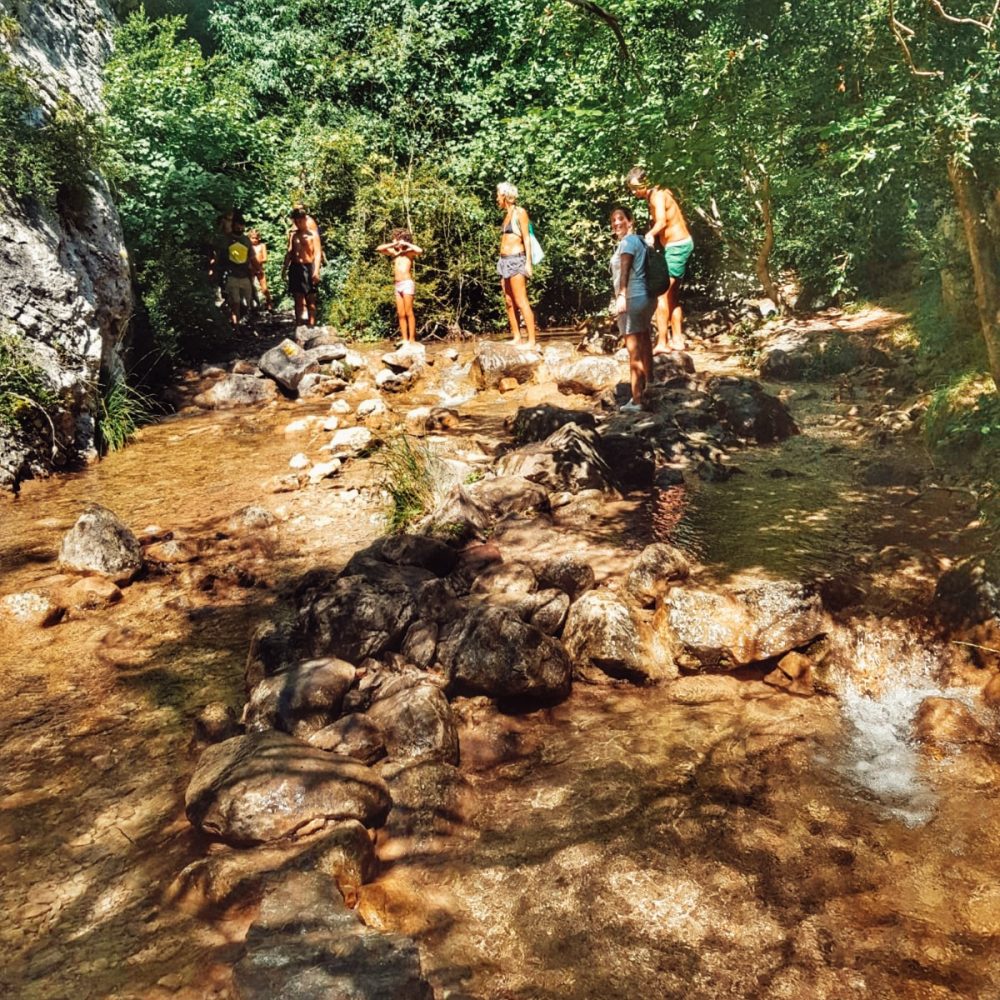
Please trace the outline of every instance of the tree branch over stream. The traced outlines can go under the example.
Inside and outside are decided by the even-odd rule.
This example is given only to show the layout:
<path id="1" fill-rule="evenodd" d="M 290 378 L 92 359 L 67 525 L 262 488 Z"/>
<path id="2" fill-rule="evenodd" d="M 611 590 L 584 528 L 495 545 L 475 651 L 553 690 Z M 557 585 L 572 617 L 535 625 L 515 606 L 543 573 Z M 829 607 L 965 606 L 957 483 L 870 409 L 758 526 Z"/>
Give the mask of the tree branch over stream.
<path id="1" fill-rule="evenodd" d="M 614 34 L 619 46 L 619 54 L 624 61 L 631 61 L 631 55 L 619 21 L 614 15 L 590 0 L 565 0 L 570 4 L 581 9 L 591 16 L 604 22 Z"/>

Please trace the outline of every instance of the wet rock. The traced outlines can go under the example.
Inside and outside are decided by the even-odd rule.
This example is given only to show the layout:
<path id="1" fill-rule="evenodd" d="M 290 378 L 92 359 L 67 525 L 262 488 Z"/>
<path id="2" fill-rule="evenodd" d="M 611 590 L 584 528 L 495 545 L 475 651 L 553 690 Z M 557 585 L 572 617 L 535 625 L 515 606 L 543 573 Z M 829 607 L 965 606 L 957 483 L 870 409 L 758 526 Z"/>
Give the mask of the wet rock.
<path id="1" fill-rule="evenodd" d="M 304 374 L 298 385 L 297 391 L 299 399 L 320 399 L 345 389 L 349 383 L 339 374 L 320 372 Z"/>
<path id="2" fill-rule="evenodd" d="M 245 956 L 233 967 L 237 1000 L 433 1000 L 433 991 L 421 974 L 419 952 L 410 938 L 369 930 L 332 890 L 330 880 L 316 875 L 301 874 L 286 880 L 266 896 L 259 915 L 247 934 Z"/>
<path id="3" fill-rule="evenodd" d="M 453 764 L 458 764 L 458 739 L 456 726 L 449 703 L 438 685 L 427 682 L 423 682 L 388 694 L 377 696 L 368 710 L 368 718 L 381 730 L 388 756 L 392 760 L 434 759 Z"/>
<path id="4" fill-rule="evenodd" d="M 253 375 L 239 374 L 231 374 L 221 379 L 209 388 L 194 397 L 193 401 L 195 405 L 204 409 L 225 409 L 243 406 L 258 406 L 276 399 L 278 394 L 277 387 L 273 382 Z"/>
<path id="5" fill-rule="evenodd" d="M 437 837 L 452 837 L 459 831 L 468 811 L 466 804 L 468 789 L 466 782 L 458 768 L 443 761 L 431 760 L 385 762 L 379 765 L 378 770 L 388 785 L 392 796 L 393 808 L 386 821 L 387 853 L 390 860 L 394 853 L 393 842 L 399 840 L 398 850 L 411 849 L 422 841 Z"/>
<path id="6" fill-rule="evenodd" d="M 763 678 L 765 683 L 796 695 L 808 696 L 814 694 L 814 689 L 812 681 L 812 660 L 807 656 L 793 651 L 782 657 L 775 668 Z"/>
<path id="7" fill-rule="evenodd" d="M 589 395 L 596 395 L 607 389 L 614 387 L 621 378 L 622 368 L 615 359 L 607 357 L 590 356 L 548 365 L 549 370 L 560 391 L 568 393 L 577 393 Z"/>
<path id="8" fill-rule="evenodd" d="M 531 380 L 541 361 L 541 354 L 508 344 L 501 344 L 484 341 L 477 344 L 475 356 L 470 369 L 470 376 L 476 388 L 480 390 L 497 388 L 502 378 L 513 378 L 520 382 L 527 382 Z"/>
<path id="9" fill-rule="evenodd" d="M 5 620 L 22 626 L 42 628 L 57 624 L 65 616 L 66 608 L 48 596 L 37 592 L 28 591 L 5 596 L 0 601 L 0 622 Z"/>
<path id="10" fill-rule="evenodd" d="M 486 694 L 496 698 L 527 697 L 548 699 L 564 697 L 569 692 L 571 680 L 571 664 L 560 644 L 505 609 L 484 607 L 472 610 L 463 618 L 446 626 L 442 632 L 437 651 L 438 659 L 446 669 L 450 684 L 456 691 Z"/>
<path id="11" fill-rule="evenodd" d="M 253 689 L 263 678 L 279 674 L 292 668 L 303 659 L 304 640 L 296 622 L 290 619 L 280 618 L 262 622 L 252 635 L 244 673 L 247 690 Z"/>
<path id="12" fill-rule="evenodd" d="M 307 743 L 325 751 L 352 757 L 366 764 L 371 765 L 385 756 L 387 751 L 381 729 L 364 713 L 352 713 L 307 736 Z"/>
<path id="13" fill-rule="evenodd" d="M 384 819 L 391 804 L 387 786 L 372 770 L 348 758 L 329 754 L 283 733 L 268 731 L 239 736 L 208 748 L 202 755 L 186 791 L 185 806 L 189 822 L 202 831 L 239 847 L 283 839 L 331 820 L 355 819 L 367 826 L 378 826 Z"/>
<path id="14" fill-rule="evenodd" d="M 369 429 L 362 427 L 340 428 L 333 435 L 329 443 L 324 448 L 339 457 L 352 457 L 364 452 L 372 443 L 375 438 Z"/>
<path id="15" fill-rule="evenodd" d="M 1000 576 L 996 572 L 990 560 L 981 556 L 976 556 L 962 561 L 942 574 L 937 583 L 932 606 L 934 612 L 942 623 L 952 626 L 964 624 L 974 625 L 993 620 L 1000 620 Z"/>
<path id="16" fill-rule="evenodd" d="M 192 914 L 212 917 L 229 908 L 252 905 L 260 902 L 267 888 L 283 880 L 287 874 L 302 871 L 320 873 L 333 880 L 342 893 L 354 894 L 377 874 L 378 866 L 370 836 L 363 825 L 354 820 L 334 824 L 315 835 L 304 837 L 286 844 L 245 849 L 223 848 L 187 866 L 176 878 L 167 890 L 166 901 Z"/>
<path id="17" fill-rule="evenodd" d="M 655 476 L 654 483 L 655 487 L 660 490 L 667 490 L 684 485 L 684 477 L 682 472 L 678 469 L 670 467 L 665 467 L 658 470 Z"/>
<path id="18" fill-rule="evenodd" d="M 472 593 L 479 595 L 520 595 L 529 593 L 536 589 L 536 580 L 534 572 L 527 564 L 516 562 L 503 562 L 490 565 L 477 575 L 472 585 Z"/>
<path id="19" fill-rule="evenodd" d="M 544 441 L 528 445 L 507 454 L 497 464 L 497 471 L 504 475 L 517 475 L 539 484 L 551 491 L 564 490 L 575 493 L 585 489 L 596 489 L 607 492 L 615 491 L 615 475 L 601 454 L 598 435 L 593 431 L 584 429 L 575 424 L 567 424 Z"/>
<path id="20" fill-rule="evenodd" d="M 420 620 L 410 626 L 402 643 L 400 651 L 405 658 L 419 667 L 428 667 L 434 664 L 439 631 L 438 623 L 432 621 L 426 621 Z"/>
<path id="21" fill-rule="evenodd" d="M 549 507 L 548 492 L 541 486 L 521 476 L 512 476 L 502 475 L 482 479 L 466 487 L 467 493 L 486 514 L 490 520 L 497 521 L 509 515 L 547 511 Z"/>
<path id="22" fill-rule="evenodd" d="M 724 591 L 712 591 L 695 588 L 676 588 L 671 591 L 661 611 L 661 624 L 671 637 L 677 662 L 682 669 L 695 670 L 706 668 L 729 669 L 774 657 L 806 645 L 825 631 L 826 622 L 818 595 L 797 583 L 768 581 Z"/>
<path id="23" fill-rule="evenodd" d="M 741 440 L 749 440 L 764 444 L 780 441 L 798 433 L 798 429 L 787 408 L 781 401 L 765 392 L 760 384 L 750 379 L 727 376 L 710 380 L 708 384 L 708 391 L 714 402 L 719 421 L 726 430 Z"/>
<path id="24" fill-rule="evenodd" d="M 231 369 L 233 374 L 258 376 L 261 373 L 255 361 L 239 359 L 233 362 Z"/>
<path id="25" fill-rule="evenodd" d="M 561 631 L 570 607 L 570 596 L 559 589 L 548 589 L 524 595 L 517 601 L 515 606 L 520 617 L 547 635 L 556 636 Z"/>
<path id="26" fill-rule="evenodd" d="M 911 465 L 906 465 L 890 462 L 875 462 L 867 467 L 862 476 L 862 485 L 877 487 L 917 486 L 922 478 L 921 470 Z"/>
<path id="27" fill-rule="evenodd" d="M 238 533 L 245 531 L 252 531 L 270 527 L 277 523 L 275 515 L 264 507 L 257 505 L 250 505 L 239 510 L 231 516 L 227 523 L 227 532 Z"/>
<path id="28" fill-rule="evenodd" d="M 383 369 L 375 376 L 375 384 L 378 389 L 384 392 L 395 393 L 411 390 L 416 384 L 420 376 L 420 368 L 412 368 L 407 371 L 397 373 L 390 369 Z"/>
<path id="29" fill-rule="evenodd" d="M 382 362 L 395 372 L 404 372 L 421 367 L 427 363 L 426 350 L 423 344 L 409 342 L 405 342 L 394 352 L 383 354 L 381 358 Z"/>
<path id="30" fill-rule="evenodd" d="M 199 558 L 198 550 L 192 542 L 186 540 L 170 539 L 165 541 L 153 543 L 146 548 L 145 555 L 147 561 L 164 565 L 178 565 L 193 562 Z"/>
<path id="31" fill-rule="evenodd" d="M 263 354 L 258 363 L 262 372 L 290 393 L 296 393 L 303 376 L 319 371 L 320 362 L 304 349 L 293 341 L 285 339 L 275 347 Z"/>
<path id="32" fill-rule="evenodd" d="M 631 489 L 642 489 L 651 486 L 654 481 L 656 469 L 656 451 L 650 442 L 643 437 L 635 434 L 617 433 L 604 433 L 599 436 L 597 442 L 600 452 L 607 464 L 614 472 L 617 481 L 621 486 Z"/>
<path id="33" fill-rule="evenodd" d="M 598 673 L 639 683 L 650 683 L 671 679 L 678 674 L 668 645 L 661 641 L 648 621 L 635 609 L 630 607 L 607 591 L 593 590 L 587 592 L 571 606 L 563 632 L 563 644 L 574 666 L 574 677 L 590 681 L 600 680 Z"/>
<path id="34" fill-rule="evenodd" d="M 517 443 L 522 444 L 542 441 L 567 424 L 574 423 L 581 427 L 592 430 L 596 428 L 596 421 L 593 413 L 562 408 L 546 404 L 519 408 L 511 423 L 511 429 Z"/>
<path id="35" fill-rule="evenodd" d="M 122 600 L 122 592 L 116 584 L 107 578 L 98 576 L 90 576 L 77 581 L 61 594 L 59 601 L 68 608 L 76 610 L 97 610 L 112 606 Z"/>
<path id="36" fill-rule="evenodd" d="M 327 725 L 339 715 L 344 696 L 353 684 L 355 677 L 355 666 L 335 658 L 323 658 L 304 661 L 277 675 L 265 678 L 254 688 L 244 711 L 243 722 L 249 732 L 268 729 L 278 729 L 303 738 Z"/>
<path id="37" fill-rule="evenodd" d="M 698 705 L 741 700 L 743 683 L 731 675 L 699 674 L 678 677 L 670 684 L 669 691 L 671 699 L 681 704 Z"/>
<path id="38" fill-rule="evenodd" d="M 642 607 L 652 607 L 665 597 L 671 588 L 679 582 L 687 578 L 690 572 L 690 566 L 688 560 L 680 550 L 666 543 L 655 543 L 646 547 L 635 560 L 625 580 L 624 589 L 625 593 Z"/>
<path id="39" fill-rule="evenodd" d="M 337 579 L 303 611 L 307 632 L 314 656 L 331 655 L 355 663 L 389 649 L 396 649 L 419 611 L 414 596 L 416 589 L 414 577 L 405 575 L 400 568 L 387 567 L 382 579 L 372 580 L 362 576 L 348 576 Z"/>
<path id="40" fill-rule="evenodd" d="M 120 586 L 129 582 L 141 571 L 143 563 L 140 545 L 132 531 L 112 512 L 103 506 L 92 504 L 63 538 L 59 555 L 59 563 L 63 568 L 84 573 L 96 573 L 107 577 Z"/>
<path id="41" fill-rule="evenodd" d="M 913 730 L 915 738 L 924 743 L 954 743 L 958 744 L 984 742 L 987 736 L 985 729 L 976 719 L 971 710 L 962 702 L 952 699 L 940 697 L 930 697 L 921 702 L 914 719 Z"/>
<path id="42" fill-rule="evenodd" d="M 539 588 L 556 588 L 565 592 L 573 600 L 595 585 L 595 574 L 589 563 L 581 557 L 571 554 L 565 554 L 548 560 L 535 570 Z"/>
<path id="43" fill-rule="evenodd" d="M 233 707 L 222 702 L 211 702 L 202 708 L 195 717 L 194 724 L 194 736 L 197 742 L 218 743 L 238 735 L 239 729 L 236 712 Z"/>

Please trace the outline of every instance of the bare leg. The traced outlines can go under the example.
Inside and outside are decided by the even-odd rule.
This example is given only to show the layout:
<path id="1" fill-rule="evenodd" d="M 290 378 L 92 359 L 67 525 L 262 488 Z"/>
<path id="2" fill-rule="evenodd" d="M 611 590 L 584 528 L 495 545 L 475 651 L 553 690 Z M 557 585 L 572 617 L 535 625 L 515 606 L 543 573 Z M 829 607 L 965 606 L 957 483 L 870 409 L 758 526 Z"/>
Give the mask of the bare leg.
<path id="1" fill-rule="evenodd" d="M 527 346 L 533 350 L 536 346 L 536 335 L 534 314 L 528 298 L 526 278 L 522 275 L 515 275 L 509 281 L 516 308 L 524 319 L 527 335 Z"/>
<path id="2" fill-rule="evenodd" d="M 395 301 L 397 312 L 397 317 L 400 335 L 404 342 L 409 341 L 408 330 L 408 323 L 406 313 L 406 306 L 405 297 L 402 293 L 397 291 L 395 294 Z"/>
<path id="3" fill-rule="evenodd" d="M 680 280 L 671 276 L 667 293 L 664 297 L 667 301 L 667 309 L 670 326 L 670 345 L 673 350 L 684 350 L 686 345 L 682 330 L 683 322 L 683 313 L 679 302 Z"/>
<path id="4" fill-rule="evenodd" d="M 413 309 L 414 299 L 414 295 L 404 295 L 405 308 L 408 331 L 408 341 L 416 343 L 416 330 L 414 308 Z"/>
<path id="5" fill-rule="evenodd" d="M 625 342 L 629 355 L 632 402 L 637 405 L 641 405 L 641 398 L 649 380 L 649 370 L 646 366 L 646 356 L 650 341 L 649 334 L 626 334 Z"/>
<path id="6" fill-rule="evenodd" d="M 307 322 L 308 310 L 306 300 L 306 296 L 301 294 L 294 295 L 295 318 L 296 324 Z"/>
<path id="7" fill-rule="evenodd" d="M 520 329 L 516 307 L 510 279 L 503 278 L 502 281 L 502 289 L 504 296 L 509 325 L 513 343 L 518 344 L 521 342 Z"/>
<path id="8" fill-rule="evenodd" d="M 306 301 L 308 313 L 308 325 L 313 328 L 316 324 L 316 316 L 317 296 L 315 292 L 314 292 L 306 296 Z"/>
<path id="9" fill-rule="evenodd" d="M 655 370 L 653 348 L 652 335 L 651 331 L 647 331 L 645 334 L 640 336 L 640 342 L 645 368 L 647 385 L 651 384 L 654 380 Z"/>
<path id="10" fill-rule="evenodd" d="M 658 297 L 654 316 L 657 335 L 656 343 L 653 349 L 653 354 L 668 353 L 671 349 L 668 343 L 669 323 L 669 307 L 668 302 L 669 291 Z"/>

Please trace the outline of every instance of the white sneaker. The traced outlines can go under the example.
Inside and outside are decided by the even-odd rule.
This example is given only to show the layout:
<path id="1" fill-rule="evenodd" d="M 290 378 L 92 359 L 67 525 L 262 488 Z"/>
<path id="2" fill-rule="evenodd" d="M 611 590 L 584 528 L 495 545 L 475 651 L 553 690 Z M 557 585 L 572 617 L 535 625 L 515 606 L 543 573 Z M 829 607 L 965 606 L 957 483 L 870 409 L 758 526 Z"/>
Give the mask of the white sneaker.
<path id="1" fill-rule="evenodd" d="M 622 412 L 635 413 L 642 412 L 642 406 L 634 402 L 630 401 L 620 405 L 619 410 Z"/>

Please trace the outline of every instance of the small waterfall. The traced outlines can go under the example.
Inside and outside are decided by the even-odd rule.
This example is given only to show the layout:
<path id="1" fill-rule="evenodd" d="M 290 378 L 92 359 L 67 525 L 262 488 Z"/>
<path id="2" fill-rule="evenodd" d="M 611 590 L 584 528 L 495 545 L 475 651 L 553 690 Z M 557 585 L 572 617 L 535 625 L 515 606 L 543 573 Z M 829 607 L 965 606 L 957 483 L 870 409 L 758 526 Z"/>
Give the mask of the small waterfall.
<path id="1" fill-rule="evenodd" d="M 900 624 L 872 620 L 841 637 L 843 662 L 851 664 L 850 675 L 840 679 L 837 692 L 845 721 L 845 741 L 835 758 L 822 761 L 843 776 L 863 797 L 870 800 L 881 812 L 913 828 L 931 820 L 936 807 L 936 794 L 921 772 L 924 759 L 912 734 L 913 720 L 922 701 L 929 697 L 942 697 L 971 702 L 967 688 L 944 688 L 934 680 L 939 658 L 933 647 Z"/>

